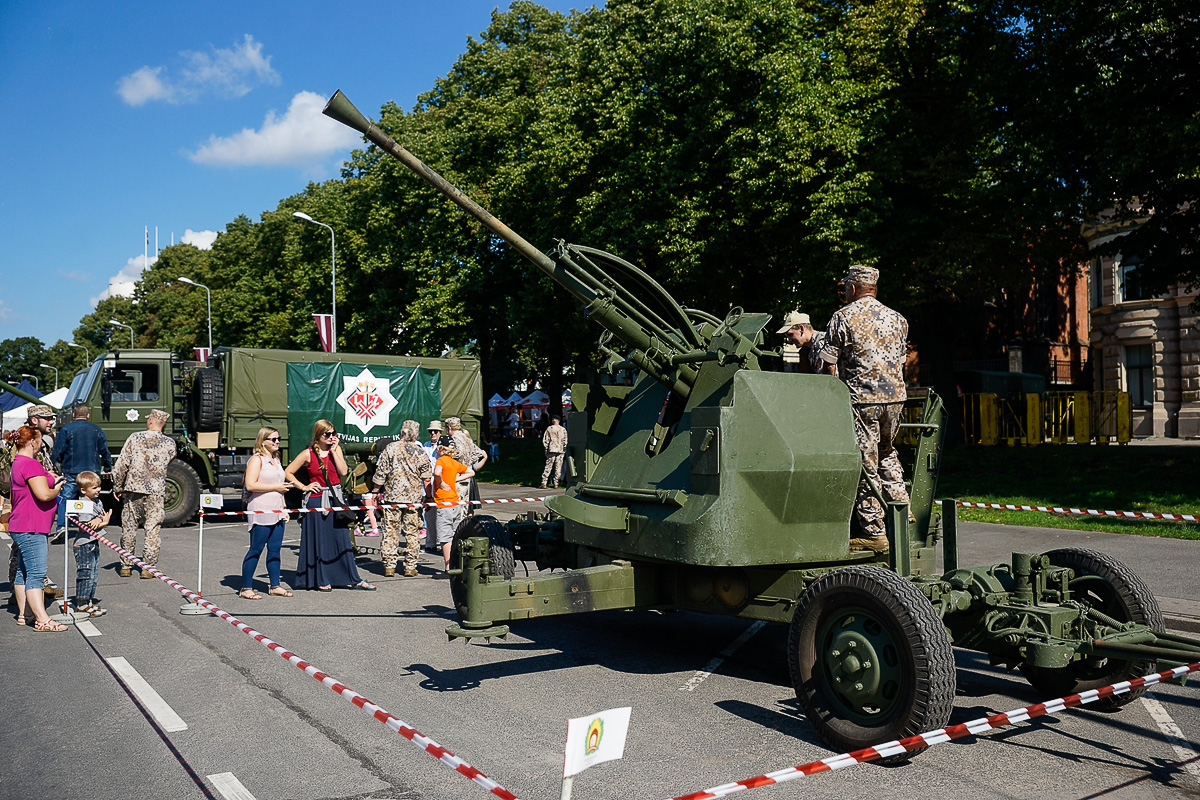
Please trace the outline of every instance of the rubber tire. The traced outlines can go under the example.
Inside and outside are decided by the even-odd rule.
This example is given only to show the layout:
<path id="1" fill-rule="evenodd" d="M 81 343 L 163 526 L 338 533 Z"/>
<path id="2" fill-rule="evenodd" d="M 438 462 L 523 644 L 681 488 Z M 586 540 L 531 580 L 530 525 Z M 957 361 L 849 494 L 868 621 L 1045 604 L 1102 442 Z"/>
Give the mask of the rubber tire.
<path id="1" fill-rule="evenodd" d="M 850 752 L 946 726 L 952 711 L 956 689 L 956 667 L 948 633 L 929 600 L 909 581 L 880 566 L 856 565 L 829 572 L 814 581 L 801 596 L 790 625 L 788 641 L 789 671 L 799 702 L 822 740 L 839 752 Z M 825 661 L 839 619 L 847 626 L 863 614 L 863 620 L 873 620 L 880 630 L 877 638 L 889 640 L 894 666 L 901 674 L 893 689 L 894 702 L 873 725 L 851 719 L 836 691 Z M 901 763 L 921 752 L 922 748 L 882 759 L 881 763 Z M 826 639 L 825 645 L 818 641 L 818 635 Z"/>
<path id="2" fill-rule="evenodd" d="M 224 420 L 224 389 L 222 372 L 215 368 L 201 368 L 196 371 L 189 403 L 189 422 L 193 432 L 210 432 L 219 430 Z"/>
<path id="3" fill-rule="evenodd" d="M 177 458 L 169 462 L 166 473 L 166 484 L 164 498 L 164 513 L 162 525 L 166 527 L 178 527 L 190 521 L 196 514 L 199 508 L 199 500 L 202 487 L 198 473 L 186 462 Z"/>
<path id="4" fill-rule="evenodd" d="M 1098 593 L 1092 585 L 1086 594 L 1074 597 L 1122 622 L 1135 622 L 1146 626 L 1157 632 L 1165 631 L 1164 621 L 1156 599 L 1143 581 L 1123 563 L 1102 552 L 1079 548 L 1064 548 L 1046 552 L 1053 566 L 1073 568 L 1077 577 L 1084 575 L 1102 578 L 1108 585 Z M 1054 698 L 1086 691 L 1155 672 L 1156 662 L 1148 660 L 1135 661 L 1100 659 L 1076 662 L 1066 668 L 1052 669 L 1025 664 L 1020 667 L 1022 674 L 1038 692 Z M 1141 688 L 1118 695 L 1105 697 L 1088 704 L 1087 708 L 1105 711 L 1114 711 L 1144 695 L 1146 688 Z"/>
<path id="5" fill-rule="evenodd" d="M 457 528 L 451 546 L 451 553 L 458 551 L 458 544 L 461 539 L 473 537 L 486 537 L 489 541 L 489 562 L 492 576 L 511 579 L 515 573 L 515 557 L 510 535 L 504 525 L 495 518 L 488 515 L 475 514 L 466 518 Z M 466 589 L 461 575 L 451 575 L 450 585 L 453 602 L 460 619 L 466 617 Z"/>

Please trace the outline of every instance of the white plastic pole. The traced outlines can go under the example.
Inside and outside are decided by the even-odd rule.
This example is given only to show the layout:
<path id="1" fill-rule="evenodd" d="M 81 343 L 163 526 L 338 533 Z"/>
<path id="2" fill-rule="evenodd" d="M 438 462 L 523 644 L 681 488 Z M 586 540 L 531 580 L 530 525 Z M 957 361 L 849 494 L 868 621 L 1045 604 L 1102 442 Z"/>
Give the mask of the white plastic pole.
<path id="1" fill-rule="evenodd" d="M 69 557 L 71 549 L 72 540 L 70 528 L 72 523 L 69 517 L 65 517 L 66 521 L 66 532 L 64 536 L 64 566 L 63 595 L 59 602 L 61 613 L 57 615 L 53 615 L 50 619 L 63 624 L 75 624 L 77 615 L 71 610 L 70 605 L 69 579 L 70 575 L 69 568 Z"/>
<path id="2" fill-rule="evenodd" d="M 560 800 L 570 800 L 572 792 L 573 782 L 574 776 L 563 777 L 562 789 L 560 797 Z"/>
<path id="3" fill-rule="evenodd" d="M 203 545 L 204 519 L 203 509 L 199 517 L 198 550 L 198 573 L 196 589 L 196 594 L 202 596 L 202 579 Z M 180 606 L 180 613 L 186 615 L 211 615 L 212 612 L 195 602 L 189 602 Z"/>

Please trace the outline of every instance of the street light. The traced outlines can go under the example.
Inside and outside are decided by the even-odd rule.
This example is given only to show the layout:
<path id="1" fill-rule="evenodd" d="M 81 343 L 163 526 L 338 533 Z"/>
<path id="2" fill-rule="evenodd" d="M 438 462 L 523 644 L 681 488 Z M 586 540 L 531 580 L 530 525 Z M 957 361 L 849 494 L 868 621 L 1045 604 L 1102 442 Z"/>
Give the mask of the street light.
<path id="1" fill-rule="evenodd" d="M 90 355 L 88 349 L 84 346 L 71 342 L 66 342 L 67 346 L 74 347 L 85 350 L 85 370 L 90 364 Z"/>
<path id="2" fill-rule="evenodd" d="M 177 280 L 182 283 L 195 286 L 202 288 L 206 291 L 206 295 L 208 316 L 208 347 L 210 354 L 212 350 L 212 324 L 211 301 L 211 292 L 209 287 L 194 281 L 186 277 L 181 276 Z"/>
<path id="3" fill-rule="evenodd" d="M 30 374 L 26 373 L 22 373 L 22 377 L 29 378 L 34 381 L 35 389 L 40 392 L 40 388 L 37 376 Z"/>
<path id="4" fill-rule="evenodd" d="M 315 220 L 305 213 L 297 211 L 293 213 L 293 216 L 313 224 L 326 228 L 331 233 L 331 256 L 332 290 L 333 295 L 331 324 L 331 352 L 336 353 L 337 349 L 336 284 L 336 255 L 335 236 L 333 227 Z"/>
<path id="5" fill-rule="evenodd" d="M 59 381 L 58 380 L 59 372 L 57 368 L 43 363 L 38 367 L 54 370 L 55 376 L 54 385 L 55 383 L 55 390 L 57 390 Z"/>
<path id="6" fill-rule="evenodd" d="M 109 324 L 129 329 L 131 340 L 131 348 L 135 347 L 134 346 L 134 334 L 132 326 L 122 323 L 114 319 L 109 319 Z"/>

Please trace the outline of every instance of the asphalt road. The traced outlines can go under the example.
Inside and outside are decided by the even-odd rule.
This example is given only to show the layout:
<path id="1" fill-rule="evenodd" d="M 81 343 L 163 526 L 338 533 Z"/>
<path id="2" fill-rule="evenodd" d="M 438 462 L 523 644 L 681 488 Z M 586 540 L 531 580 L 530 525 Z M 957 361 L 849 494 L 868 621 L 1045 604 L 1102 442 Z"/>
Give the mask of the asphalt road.
<path id="1" fill-rule="evenodd" d="M 445 640 L 451 602 L 438 557 L 423 554 L 420 579 L 383 579 L 377 554 L 360 557 L 360 570 L 380 587 L 375 593 L 340 590 L 247 602 L 235 596 L 247 540 L 244 523 L 205 524 L 204 591 L 207 598 L 453 752 L 523 799 L 559 797 L 566 719 L 626 704 L 634 708 L 625 758 L 584 772 L 575 781 L 574 798 L 666 798 L 835 755 L 819 742 L 797 705 L 785 664 L 786 630 L 763 626 L 724 659 L 719 654 L 751 627 L 746 621 L 684 613 L 610 612 L 520 622 L 506 641 L 469 645 Z M 0 798 L 380 798 L 483 798 L 488 794 L 226 622 L 211 616 L 181 616 L 182 596 L 161 581 L 118 578 L 115 553 L 103 549 L 99 594 L 110 613 L 93 621 L 97 635 L 37 633 L 0 620 L 0 670 L 7 688 L 0 718 Z M 1025 798 L 1175 798 L 1200 796 L 1200 700 L 1194 683 L 1158 688 L 1114 715 L 1077 710 L 938 746 L 900 767 L 864 765 L 757 790 L 750 796 L 794 798 L 815 796 Z M 962 564 L 1008 562 L 1011 550 L 1041 551 L 1068 544 L 1103 550 L 1130 564 L 1159 596 L 1176 629 L 1200 620 L 1190 586 L 1200 562 L 1200 543 L 980 524 L 962 524 Z M 1043 701 L 1018 674 L 1006 673 L 975 653 L 957 652 L 958 688 L 953 724 Z M 159 568 L 189 587 L 197 578 L 197 527 L 166 530 Z M 120 658 L 135 670 L 187 727 L 167 724 L 116 676 Z M 284 551 L 284 583 L 296 557 L 296 527 L 290 524 Z M 528 495 L 529 489 L 484 486 L 484 497 Z M 488 507 L 502 518 L 536 506 L 523 504 Z M 61 583 L 62 546 L 51 550 L 52 576 Z M 232 794 L 226 777 L 233 774 L 247 795 Z"/>

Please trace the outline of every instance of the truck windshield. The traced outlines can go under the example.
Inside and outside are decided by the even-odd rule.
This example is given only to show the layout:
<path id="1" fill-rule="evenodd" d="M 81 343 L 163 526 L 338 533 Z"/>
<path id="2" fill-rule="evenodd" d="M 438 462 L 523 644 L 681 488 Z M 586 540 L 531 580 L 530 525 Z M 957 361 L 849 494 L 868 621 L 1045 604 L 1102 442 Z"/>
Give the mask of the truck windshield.
<path id="1" fill-rule="evenodd" d="M 103 365 L 103 359 L 98 359 L 91 364 L 86 372 L 81 371 L 73 378 L 62 408 L 69 408 L 75 400 L 82 400 L 86 401 L 89 396 Z"/>

